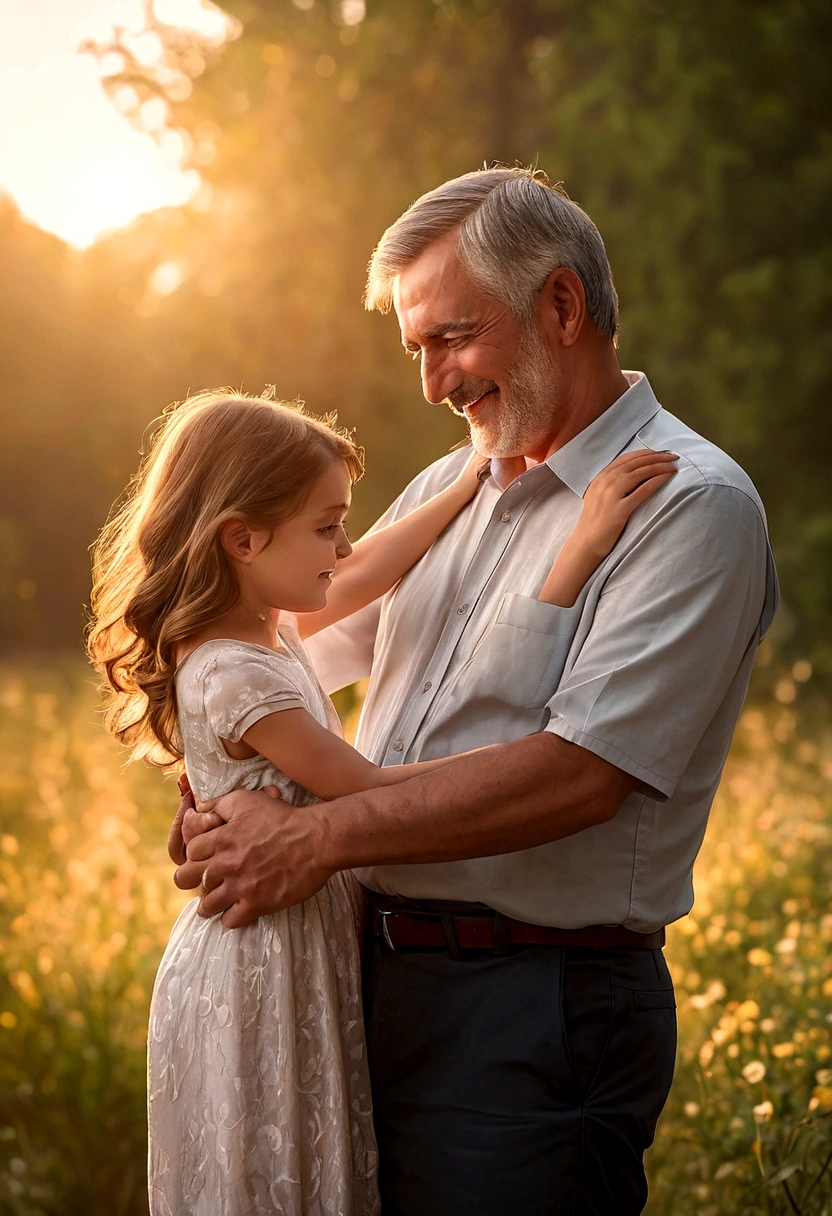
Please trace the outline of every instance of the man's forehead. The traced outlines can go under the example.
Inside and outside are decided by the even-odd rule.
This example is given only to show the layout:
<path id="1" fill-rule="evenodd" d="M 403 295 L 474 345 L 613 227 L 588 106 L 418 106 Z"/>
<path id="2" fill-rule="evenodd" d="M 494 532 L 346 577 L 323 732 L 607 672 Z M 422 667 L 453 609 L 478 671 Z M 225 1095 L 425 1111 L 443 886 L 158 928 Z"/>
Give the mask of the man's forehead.
<path id="1" fill-rule="evenodd" d="M 470 322 L 483 292 L 459 259 L 455 238 L 436 241 L 398 275 L 394 283 L 393 303 L 402 331 L 415 329 L 424 337 L 441 336 Z"/>

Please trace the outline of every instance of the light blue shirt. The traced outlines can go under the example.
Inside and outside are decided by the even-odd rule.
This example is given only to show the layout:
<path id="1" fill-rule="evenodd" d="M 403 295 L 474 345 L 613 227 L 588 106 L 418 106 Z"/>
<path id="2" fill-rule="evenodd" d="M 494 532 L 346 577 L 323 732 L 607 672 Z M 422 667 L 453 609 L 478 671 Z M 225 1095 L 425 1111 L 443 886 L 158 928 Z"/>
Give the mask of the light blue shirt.
<path id="1" fill-rule="evenodd" d="M 551 844 L 498 856 L 447 863 L 376 867 L 358 872 L 365 884 L 388 893 L 483 902 L 517 919 L 569 928 L 615 923 L 646 933 L 685 915 L 693 904 L 692 869 L 747 687 L 758 644 L 777 609 L 777 582 L 762 505 L 751 481 L 732 459 L 660 407 L 644 375 L 625 372 L 631 386 L 614 405 L 545 463 L 531 468 L 503 491 L 490 480 L 391 594 L 310 640 L 308 649 L 328 690 L 371 675 L 356 745 L 377 764 L 398 764 L 444 756 L 546 730 L 593 752 L 638 779 L 639 785 L 612 820 Z M 641 446 L 679 454 L 676 476 L 633 514 L 616 546 L 569 609 L 540 603 L 536 596 L 581 510 L 582 496 L 593 477 L 618 454 Z M 454 451 L 418 475 L 379 523 L 390 522 L 451 483 L 468 454 Z"/>

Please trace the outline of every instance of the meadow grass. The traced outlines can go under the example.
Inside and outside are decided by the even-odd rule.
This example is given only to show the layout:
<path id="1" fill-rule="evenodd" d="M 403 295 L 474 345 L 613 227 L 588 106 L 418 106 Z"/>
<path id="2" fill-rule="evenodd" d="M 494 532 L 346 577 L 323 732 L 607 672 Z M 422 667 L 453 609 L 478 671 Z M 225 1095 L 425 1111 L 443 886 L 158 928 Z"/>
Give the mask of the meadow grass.
<path id="1" fill-rule="evenodd" d="M 0 1213 L 7 1216 L 144 1216 L 145 1196 L 145 1030 L 152 979 L 174 918 L 188 897 L 174 889 L 164 843 L 177 795 L 172 781 L 125 760 L 100 727 L 92 678 L 76 657 L 0 668 L 0 730 L 4 759 L 0 779 L 0 899 L 3 908 L 0 980 Z M 828 901 L 832 874 L 832 733 L 793 703 L 744 713 L 696 873 L 697 901 L 693 915 L 670 930 L 668 954 L 678 989 L 680 1041 L 676 1081 L 649 1160 L 651 1191 L 648 1216 L 752 1216 L 778 1214 L 832 1215 L 832 922 Z"/>

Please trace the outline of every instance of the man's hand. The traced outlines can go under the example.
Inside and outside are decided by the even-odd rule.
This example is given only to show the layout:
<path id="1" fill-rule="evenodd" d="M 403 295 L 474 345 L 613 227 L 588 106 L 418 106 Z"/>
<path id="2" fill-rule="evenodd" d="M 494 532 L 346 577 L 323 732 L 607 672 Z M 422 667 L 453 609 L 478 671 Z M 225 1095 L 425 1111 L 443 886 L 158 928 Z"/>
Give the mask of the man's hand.
<path id="1" fill-rule="evenodd" d="M 178 781 L 181 797 L 178 809 L 169 831 L 168 844 L 168 852 L 171 859 L 180 868 L 187 860 L 186 849 L 191 840 L 198 835 L 224 823 L 223 817 L 215 812 L 206 813 L 196 810 L 195 800 L 186 775 L 182 775 Z M 192 886 L 198 886 L 201 879 L 197 879 Z M 176 882 L 184 889 L 192 888 Z"/>
<path id="2" fill-rule="evenodd" d="M 174 877 L 178 887 L 188 890 L 202 883 L 204 891 L 199 907 L 200 916 L 210 917 L 222 912 L 222 924 L 233 928 L 249 924 L 261 916 L 301 902 L 318 892 L 333 872 L 320 865 L 322 834 L 326 829 L 326 819 L 316 807 L 295 808 L 281 800 L 276 790 L 262 791 L 236 791 L 200 806 L 198 817 L 207 812 L 221 819 L 221 826 L 199 833 L 187 843 L 187 858 Z M 189 819 L 186 808 L 182 821 Z"/>

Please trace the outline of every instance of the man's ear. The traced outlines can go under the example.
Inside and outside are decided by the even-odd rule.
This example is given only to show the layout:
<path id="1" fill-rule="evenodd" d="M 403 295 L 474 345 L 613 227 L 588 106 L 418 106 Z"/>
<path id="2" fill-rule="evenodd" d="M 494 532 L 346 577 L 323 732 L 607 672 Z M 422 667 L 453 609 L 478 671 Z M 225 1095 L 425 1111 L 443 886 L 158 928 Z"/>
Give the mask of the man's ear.
<path id="1" fill-rule="evenodd" d="M 220 537 L 223 548 L 230 559 L 247 564 L 257 556 L 267 542 L 267 534 L 261 530 L 254 529 L 240 520 L 232 520 L 224 524 L 221 530 Z"/>
<path id="2" fill-rule="evenodd" d="M 584 287 L 578 275 L 568 268 L 560 267 L 550 273 L 540 293 L 539 306 L 544 324 L 554 329 L 561 345 L 571 347 L 577 341 L 587 316 Z"/>

